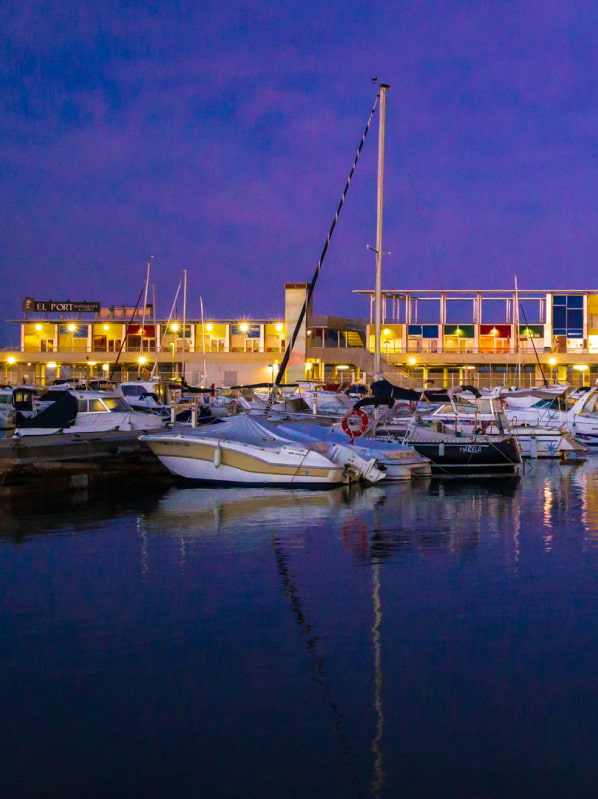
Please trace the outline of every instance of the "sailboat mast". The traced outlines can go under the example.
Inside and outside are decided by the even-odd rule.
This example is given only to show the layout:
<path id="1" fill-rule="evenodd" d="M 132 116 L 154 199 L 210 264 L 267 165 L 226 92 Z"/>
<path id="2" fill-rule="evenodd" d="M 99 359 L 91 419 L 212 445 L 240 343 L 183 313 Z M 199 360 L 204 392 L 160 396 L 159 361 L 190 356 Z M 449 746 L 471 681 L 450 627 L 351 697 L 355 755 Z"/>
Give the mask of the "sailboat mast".
<path id="1" fill-rule="evenodd" d="M 181 374 L 183 381 L 185 377 L 185 364 L 186 358 L 185 354 L 186 350 L 186 319 L 187 297 L 187 271 L 186 268 L 183 272 L 183 321 L 182 344 L 182 357 Z"/>
<path id="2" fill-rule="evenodd" d="M 380 116 L 379 120 L 377 202 L 377 217 L 376 246 L 375 250 L 376 258 L 375 293 L 375 335 L 374 374 L 381 372 L 381 334 L 382 312 L 382 257 L 383 253 L 382 246 L 383 219 L 384 181 L 385 120 L 386 116 L 386 91 L 391 87 L 387 84 L 380 84 L 379 105 Z"/>
<path id="3" fill-rule="evenodd" d="M 151 263 L 153 256 L 150 256 L 147 263 L 146 279 L 144 293 L 144 302 L 142 314 L 142 318 L 140 340 L 140 355 L 143 356 L 144 350 L 145 323 L 147 306 L 147 301 L 149 286 Z"/>

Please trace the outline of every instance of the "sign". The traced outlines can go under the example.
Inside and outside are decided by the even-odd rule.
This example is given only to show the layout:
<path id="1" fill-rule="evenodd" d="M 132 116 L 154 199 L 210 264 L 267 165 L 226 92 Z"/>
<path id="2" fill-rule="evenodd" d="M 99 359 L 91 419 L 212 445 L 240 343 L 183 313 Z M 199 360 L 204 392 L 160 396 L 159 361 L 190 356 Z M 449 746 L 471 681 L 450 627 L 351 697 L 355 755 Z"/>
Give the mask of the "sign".
<path id="1" fill-rule="evenodd" d="M 99 313 L 101 305 L 97 302 L 89 302 L 85 301 L 81 302 L 63 301 L 38 301 L 29 297 L 24 299 L 23 304 L 23 312 L 30 312 L 63 313 L 65 312 L 74 313 Z"/>

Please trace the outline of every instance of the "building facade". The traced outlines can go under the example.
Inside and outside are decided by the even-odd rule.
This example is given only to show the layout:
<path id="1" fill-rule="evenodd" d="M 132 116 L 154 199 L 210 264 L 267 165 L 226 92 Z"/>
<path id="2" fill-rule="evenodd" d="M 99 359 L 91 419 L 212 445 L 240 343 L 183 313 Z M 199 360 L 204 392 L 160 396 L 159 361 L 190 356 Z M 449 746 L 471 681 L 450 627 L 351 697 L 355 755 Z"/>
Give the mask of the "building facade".
<path id="1" fill-rule="evenodd" d="M 23 303 L 23 317 L 13 321 L 20 329 L 20 347 L 2 352 L 5 384 L 25 382 L 47 385 L 58 379 L 95 379 L 104 377 L 119 381 L 151 374 L 158 377 L 184 377 L 190 384 L 228 386 L 273 382 L 293 335 L 294 339 L 283 382 L 313 380 L 342 386 L 358 380 L 370 382 L 373 376 L 374 324 L 373 291 L 357 290 L 370 304 L 369 317 L 360 320 L 314 314 L 309 306 L 300 326 L 296 326 L 308 291 L 306 283 L 286 283 L 284 312 L 279 319 L 155 319 L 153 308 L 101 307 L 98 303 L 38 302 L 28 297 Z M 598 291 L 418 291 L 383 291 L 381 338 L 382 365 L 388 377 L 401 385 L 421 385 L 426 379 L 447 386 L 465 382 L 480 385 L 539 385 L 546 381 L 576 385 L 593 383 L 598 377 Z"/>

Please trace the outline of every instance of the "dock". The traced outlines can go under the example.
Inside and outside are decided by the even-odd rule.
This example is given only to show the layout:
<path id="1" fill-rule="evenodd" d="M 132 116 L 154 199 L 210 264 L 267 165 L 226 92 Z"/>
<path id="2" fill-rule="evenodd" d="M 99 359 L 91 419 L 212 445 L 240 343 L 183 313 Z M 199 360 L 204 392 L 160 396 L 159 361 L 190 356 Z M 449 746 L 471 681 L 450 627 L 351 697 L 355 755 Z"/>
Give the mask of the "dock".
<path id="1" fill-rule="evenodd" d="M 121 487 L 160 484 L 167 485 L 172 482 L 172 478 L 144 442 L 139 440 L 139 431 L 112 431 L 84 434 L 40 435 L 0 439 L 0 498 L 29 494 L 33 496 L 50 492 L 64 492 L 100 488 L 116 483 Z"/>

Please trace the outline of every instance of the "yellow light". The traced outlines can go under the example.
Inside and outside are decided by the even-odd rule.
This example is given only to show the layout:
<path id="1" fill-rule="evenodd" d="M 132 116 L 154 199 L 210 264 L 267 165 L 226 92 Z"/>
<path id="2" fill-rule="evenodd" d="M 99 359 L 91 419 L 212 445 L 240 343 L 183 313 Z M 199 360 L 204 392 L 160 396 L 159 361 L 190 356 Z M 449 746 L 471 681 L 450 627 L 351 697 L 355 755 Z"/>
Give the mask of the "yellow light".
<path id="1" fill-rule="evenodd" d="M 247 332 L 248 330 L 248 324 L 246 323 L 242 323 L 240 326 L 241 333 L 242 332 Z"/>
<path id="2" fill-rule="evenodd" d="M 498 335 L 498 331 L 499 332 L 496 328 L 494 328 L 489 332 L 493 335 Z"/>
<path id="3" fill-rule="evenodd" d="M 109 366 L 106 362 L 105 364 L 102 364 L 102 370 L 105 372 L 109 371 Z"/>
<path id="4" fill-rule="evenodd" d="M 549 364 L 552 366 L 554 366 L 557 364 L 557 360 L 554 358 L 550 358 L 549 360 Z"/>
<path id="5" fill-rule="evenodd" d="M 581 364 L 579 365 L 574 365 L 573 368 L 574 369 L 581 372 L 586 371 L 590 368 L 587 364 Z"/>
<path id="6" fill-rule="evenodd" d="M 69 332 L 75 332 L 76 330 L 77 329 L 75 324 L 69 324 L 67 329 L 68 329 Z"/>
<path id="7" fill-rule="evenodd" d="M 9 365 L 13 365 L 16 361 L 16 358 L 13 356 L 8 356 L 6 360 Z"/>
<path id="8" fill-rule="evenodd" d="M 103 324 L 103 329 L 104 331 L 108 331 L 109 329 L 109 325 L 105 324 L 104 326 Z"/>
<path id="9" fill-rule="evenodd" d="M 409 358 L 409 363 L 410 365 L 414 365 L 417 363 L 417 359 L 413 357 Z"/>
<path id="10" fill-rule="evenodd" d="M 311 330 L 307 330 L 307 336 L 311 336 L 312 335 L 312 331 Z"/>
<path id="11" fill-rule="evenodd" d="M 313 367 L 313 363 L 309 362 L 307 362 L 306 361 L 305 366 L 306 371 L 310 371 Z"/>
<path id="12" fill-rule="evenodd" d="M 42 325 L 38 323 L 38 324 L 35 325 L 35 330 L 37 331 L 41 331 L 42 329 Z"/>
<path id="13" fill-rule="evenodd" d="M 45 365 L 50 369 L 55 369 L 57 368 L 57 364 L 54 362 L 49 362 Z"/>
<path id="14" fill-rule="evenodd" d="M 210 332 L 213 330 L 213 325 L 210 323 L 206 325 L 206 330 Z"/>
<path id="15" fill-rule="evenodd" d="M 462 335 L 463 332 L 458 326 L 455 331 L 456 335 L 458 336 Z"/>
<path id="16" fill-rule="evenodd" d="M 97 365 L 97 362 L 93 361 L 89 361 L 88 364 L 89 366 L 93 366 Z"/>
<path id="17" fill-rule="evenodd" d="M 390 335 L 391 331 L 387 328 L 382 331 L 384 336 L 385 334 L 386 336 Z"/>
<path id="18" fill-rule="evenodd" d="M 351 368 L 347 365 L 338 365 L 337 367 L 337 371 L 349 370 L 347 369 Z"/>
<path id="19" fill-rule="evenodd" d="M 283 331 L 283 325 L 281 324 L 277 324 L 276 327 L 276 331 L 280 332 Z"/>
<path id="20" fill-rule="evenodd" d="M 171 331 L 176 332 L 179 330 L 179 324 L 177 323 L 173 323 L 170 327 Z"/>
<path id="21" fill-rule="evenodd" d="M 146 357 L 144 356 L 140 356 L 138 359 L 138 363 L 141 365 L 145 364 L 147 361 Z"/>

